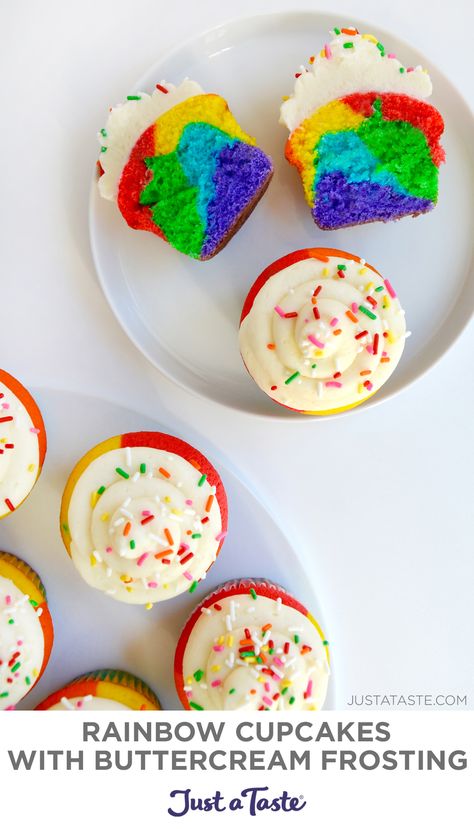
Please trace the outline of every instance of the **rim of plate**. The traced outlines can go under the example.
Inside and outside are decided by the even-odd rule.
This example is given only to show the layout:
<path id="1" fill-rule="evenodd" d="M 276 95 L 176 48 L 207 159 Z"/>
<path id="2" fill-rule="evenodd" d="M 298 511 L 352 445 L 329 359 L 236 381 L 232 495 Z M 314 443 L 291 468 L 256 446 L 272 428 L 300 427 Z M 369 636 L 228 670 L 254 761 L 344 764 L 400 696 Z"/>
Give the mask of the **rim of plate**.
<path id="1" fill-rule="evenodd" d="M 399 387 L 386 389 L 386 384 L 365 402 L 344 411 L 326 415 L 308 415 L 273 403 L 275 411 L 261 411 L 237 406 L 219 398 L 205 393 L 155 360 L 149 347 L 136 335 L 130 322 L 124 319 L 116 306 L 115 297 L 102 273 L 95 209 L 96 193 L 96 174 L 94 169 L 92 176 L 89 200 L 89 238 L 96 274 L 103 293 L 115 317 L 130 340 L 156 370 L 180 387 L 193 395 L 243 415 L 285 422 L 325 421 L 362 413 L 392 399 L 409 388 L 438 364 L 458 340 L 474 315 L 474 245 L 471 251 L 471 259 L 466 271 L 462 289 L 446 319 L 451 319 L 456 313 L 459 318 L 457 326 L 448 336 L 444 335 L 445 343 L 431 359 L 426 357 L 426 344 L 422 349 L 423 365 Z M 345 25 L 345 16 L 324 11 L 295 10 L 234 17 L 200 33 L 189 37 L 164 52 L 159 61 L 151 65 L 130 88 L 135 92 L 147 83 L 147 77 L 166 63 L 191 47 L 208 47 L 230 28 L 241 37 L 249 29 L 274 27 L 278 29 L 286 22 L 300 23 L 317 19 L 320 25 L 327 25 L 329 29 L 335 25 Z M 396 41 L 396 45 L 407 49 L 419 63 L 423 63 L 436 79 L 435 84 L 442 83 L 458 105 L 465 109 L 471 120 L 471 129 L 474 130 L 474 116 L 470 106 L 463 95 L 445 74 L 427 59 L 425 55 L 405 40 L 385 29 L 364 19 L 351 17 L 351 24 L 360 30 L 364 29 L 380 33 L 382 39 Z M 474 154 L 471 148 L 471 162 L 474 162 Z M 389 380 L 396 376 L 396 370 Z M 430 339 L 428 347 L 433 346 Z M 260 389 L 262 395 L 268 396 Z"/>

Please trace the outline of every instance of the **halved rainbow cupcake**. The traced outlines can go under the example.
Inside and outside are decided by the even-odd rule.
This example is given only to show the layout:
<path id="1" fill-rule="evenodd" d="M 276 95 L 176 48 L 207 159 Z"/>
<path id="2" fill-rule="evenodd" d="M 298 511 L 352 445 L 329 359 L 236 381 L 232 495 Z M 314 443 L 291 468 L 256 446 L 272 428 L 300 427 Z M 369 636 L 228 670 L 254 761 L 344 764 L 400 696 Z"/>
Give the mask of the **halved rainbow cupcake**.
<path id="1" fill-rule="evenodd" d="M 315 710 L 321 708 L 326 697 L 329 673 L 329 658 L 328 643 L 318 623 L 303 605 L 281 587 L 263 579 L 243 579 L 227 582 L 216 589 L 199 605 L 188 620 L 180 637 L 175 656 L 175 682 L 178 694 L 184 708 L 198 710 Z"/>
<path id="2" fill-rule="evenodd" d="M 401 358 L 406 338 L 405 315 L 391 282 L 381 276 L 375 268 L 353 254 L 330 248 L 311 248 L 293 252 L 268 266 L 258 278 L 249 292 L 242 311 L 239 338 L 242 357 L 248 371 L 259 387 L 276 402 L 290 409 L 309 415 L 325 415 L 338 413 L 359 405 L 373 395 L 389 378 Z"/>
<path id="3" fill-rule="evenodd" d="M 36 710 L 72 710 L 76 711 L 121 710 L 146 711 L 161 710 L 161 705 L 156 695 L 145 682 L 129 672 L 115 669 L 103 669 L 81 675 L 62 688 L 50 695 L 37 706 Z"/>
<path id="4" fill-rule="evenodd" d="M 67 550 L 79 572 L 88 584 L 120 601 L 151 606 L 156 602 L 171 598 L 185 591 L 193 592 L 217 557 L 227 531 L 227 499 L 221 478 L 209 461 L 195 448 L 178 438 L 158 432 L 135 432 L 110 438 L 90 450 L 76 465 L 66 485 L 61 506 L 61 534 Z"/>
<path id="5" fill-rule="evenodd" d="M 40 474 L 46 453 L 46 435 L 43 421 L 39 408 L 31 395 L 21 383 L 5 371 L 0 370 L 0 519 L 14 512 L 29 494 Z"/>
<path id="6" fill-rule="evenodd" d="M 45 669 L 50 656 L 54 636 L 52 620 L 48 607 L 45 589 L 37 573 L 23 561 L 10 553 L 0 552 L 0 710 L 11 709 L 26 696 L 39 680 Z"/>
<path id="7" fill-rule="evenodd" d="M 288 161 L 297 168 L 315 222 L 323 229 L 332 229 L 374 221 L 387 221 L 430 211 L 438 200 L 438 169 L 445 156 L 439 141 L 444 129 L 443 119 L 438 111 L 424 100 L 432 94 L 430 75 L 419 66 L 406 68 L 372 35 L 348 29 L 334 29 L 335 38 L 317 56 L 310 59 L 310 68 L 297 73 L 294 93 L 282 103 L 280 122 L 291 130 L 285 152 Z"/>
<path id="8" fill-rule="evenodd" d="M 221 250 L 248 217 L 268 186 L 273 171 L 271 161 L 256 145 L 255 140 L 243 131 L 231 113 L 225 100 L 218 95 L 205 93 L 197 83 L 186 79 L 177 87 L 164 83 L 158 84 L 151 95 L 143 93 L 127 96 L 127 102 L 111 109 L 106 125 L 98 135 L 101 144 L 99 190 L 104 198 L 115 201 L 130 228 L 150 231 L 163 238 L 178 250 L 194 258 L 208 260 Z"/>

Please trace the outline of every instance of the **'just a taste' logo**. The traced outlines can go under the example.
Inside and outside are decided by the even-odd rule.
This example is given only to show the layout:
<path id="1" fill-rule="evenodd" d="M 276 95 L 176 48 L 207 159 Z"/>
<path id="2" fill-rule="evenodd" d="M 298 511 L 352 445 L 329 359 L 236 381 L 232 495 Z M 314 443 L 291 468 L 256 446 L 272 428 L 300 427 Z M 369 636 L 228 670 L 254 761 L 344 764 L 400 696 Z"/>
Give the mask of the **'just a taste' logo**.
<path id="1" fill-rule="evenodd" d="M 243 810 L 251 816 L 255 816 L 262 812 L 268 811 L 273 812 L 299 812 L 305 808 L 306 802 L 302 796 L 292 796 L 285 790 L 276 796 L 268 794 L 269 787 L 250 787 L 242 790 L 239 795 L 227 798 L 218 790 L 208 796 L 194 796 L 191 789 L 177 789 L 170 792 L 170 796 L 173 800 L 172 806 L 168 808 L 168 814 L 174 817 L 181 817 L 191 812 L 213 812 L 238 811 Z"/>

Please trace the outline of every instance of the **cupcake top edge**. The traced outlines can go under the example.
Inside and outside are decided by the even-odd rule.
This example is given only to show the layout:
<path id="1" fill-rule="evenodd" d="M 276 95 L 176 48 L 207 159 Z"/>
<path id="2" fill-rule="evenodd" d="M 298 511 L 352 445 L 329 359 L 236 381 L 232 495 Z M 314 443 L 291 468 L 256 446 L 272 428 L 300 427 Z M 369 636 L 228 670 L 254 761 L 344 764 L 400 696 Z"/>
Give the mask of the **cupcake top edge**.
<path id="1" fill-rule="evenodd" d="M 189 98 L 204 94 L 202 87 L 196 82 L 186 78 L 178 86 L 164 81 L 156 85 L 152 93 L 139 92 L 128 96 L 126 101 L 111 108 L 106 124 L 98 133 L 98 139 L 101 146 L 100 161 L 101 174 L 98 184 L 101 196 L 109 200 L 115 200 L 123 169 L 135 144 L 143 132 L 161 115 Z"/>
<path id="2" fill-rule="evenodd" d="M 387 51 L 374 35 L 360 33 L 355 29 L 334 29 L 331 33 L 335 37 L 325 45 L 319 54 L 309 59 L 309 68 L 302 66 L 297 74 L 293 94 L 283 101 L 280 111 L 280 123 L 286 126 L 291 132 L 317 109 L 333 100 L 358 92 L 372 92 L 405 94 L 420 99 L 428 98 L 432 92 L 432 83 L 427 71 L 420 66 L 408 67 L 403 66 L 393 53 Z"/>

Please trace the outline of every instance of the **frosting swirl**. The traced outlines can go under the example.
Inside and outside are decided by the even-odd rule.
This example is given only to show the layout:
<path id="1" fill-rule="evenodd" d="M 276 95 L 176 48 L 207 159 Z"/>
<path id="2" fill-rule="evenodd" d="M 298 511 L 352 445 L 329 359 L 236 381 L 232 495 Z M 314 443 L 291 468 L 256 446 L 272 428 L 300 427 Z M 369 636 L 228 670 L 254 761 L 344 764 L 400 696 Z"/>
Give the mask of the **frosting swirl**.
<path id="1" fill-rule="evenodd" d="M 7 379 L 8 375 L 0 371 L 0 519 L 15 510 L 31 491 L 40 471 L 43 454 L 40 450 L 40 437 L 44 439 L 41 417 L 28 393 L 12 378 Z M 26 398 L 30 399 L 35 412 L 30 412 L 25 404 L 10 386 L 10 381 Z M 31 417 L 34 413 L 35 421 Z"/>
<path id="2" fill-rule="evenodd" d="M 216 487 L 202 471 L 178 454 L 144 445 L 110 449 L 87 462 L 87 455 L 78 476 L 73 471 L 69 503 L 63 504 L 63 536 L 75 565 L 87 583 L 120 601 L 145 604 L 149 607 L 155 602 L 169 598 L 186 590 L 193 590 L 216 558 L 225 533 Z"/>
<path id="3" fill-rule="evenodd" d="M 177 652 L 177 663 L 182 659 L 178 678 L 180 696 L 186 700 L 186 706 L 198 710 L 206 709 L 213 710 L 316 710 L 323 705 L 327 690 L 329 667 L 326 649 L 327 643 L 315 621 L 306 610 L 280 589 L 255 580 L 237 589 L 232 587 L 225 596 L 227 586 L 208 597 L 196 612 L 183 633 Z"/>
<path id="4" fill-rule="evenodd" d="M 264 272 L 250 293 L 244 309 L 240 331 L 240 346 L 243 359 L 251 375 L 260 387 L 276 401 L 295 410 L 311 413 L 326 413 L 356 405 L 372 394 L 387 380 L 401 357 L 405 340 L 405 321 L 404 314 L 391 284 L 362 260 L 340 251 L 325 253 L 325 249 L 309 249 L 286 256 Z"/>

